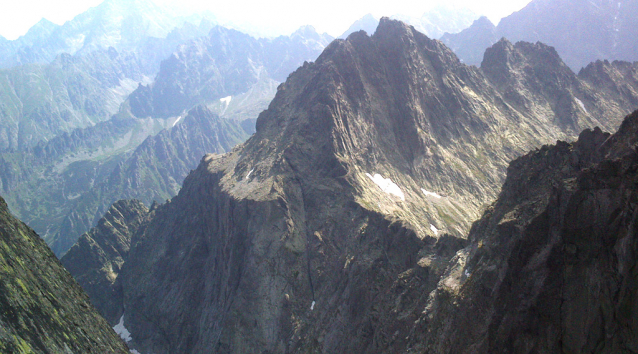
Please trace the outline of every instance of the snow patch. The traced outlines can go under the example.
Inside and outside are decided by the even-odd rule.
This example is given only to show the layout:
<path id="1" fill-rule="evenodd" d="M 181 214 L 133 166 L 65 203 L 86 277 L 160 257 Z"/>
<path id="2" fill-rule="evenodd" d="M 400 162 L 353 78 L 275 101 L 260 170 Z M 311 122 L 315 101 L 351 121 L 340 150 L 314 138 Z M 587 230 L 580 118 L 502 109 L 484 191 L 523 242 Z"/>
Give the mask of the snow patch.
<path id="1" fill-rule="evenodd" d="M 120 319 L 118 324 L 117 325 L 113 327 L 114 331 L 126 342 L 128 342 L 132 340 L 131 335 L 124 325 L 124 314 L 123 314 Z"/>
<path id="2" fill-rule="evenodd" d="M 131 348 L 130 353 L 135 354 L 141 354 L 140 352 L 134 349 L 132 349 Z"/>
<path id="3" fill-rule="evenodd" d="M 380 174 L 376 174 L 373 176 L 368 173 L 365 174 L 385 192 L 389 194 L 392 194 L 398 197 L 405 201 L 405 195 L 398 186 L 391 179 L 382 177 Z"/>
<path id="4" fill-rule="evenodd" d="M 469 269 L 466 268 L 464 272 L 464 273 L 466 277 L 466 278 L 470 277 L 471 273 L 470 274 Z"/>
<path id="5" fill-rule="evenodd" d="M 248 173 L 245 178 L 247 180 L 253 172 L 254 171 L 254 167 L 253 169 L 251 169 Z"/>
<path id="6" fill-rule="evenodd" d="M 227 107 L 230 103 L 232 99 L 232 96 L 228 96 L 223 98 L 222 99 L 221 97 L 220 102 L 225 103 L 225 104 Z"/>
<path id="7" fill-rule="evenodd" d="M 311 311 L 314 310 L 314 307 L 316 303 L 317 302 L 313 301 L 312 302 L 310 309 Z"/>
<path id="8" fill-rule="evenodd" d="M 427 196 L 431 196 L 438 199 L 442 198 L 441 196 L 436 193 L 428 191 L 422 188 L 421 187 L 422 192 Z"/>
<path id="9" fill-rule="evenodd" d="M 179 116 L 175 121 L 172 126 L 173 128 L 182 118 L 182 116 Z"/>
<path id="10" fill-rule="evenodd" d="M 439 230 L 432 224 L 430 224 L 430 227 L 431 231 L 436 235 L 434 236 L 438 235 Z"/>
<path id="11" fill-rule="evenodd" d="M 576 101 L 579 105 L 585 112 L 586 113 L 588 113 L 587 109 L 585 107 L 584 103 L 580 100 L 577 98 L 575 98 Z"/>

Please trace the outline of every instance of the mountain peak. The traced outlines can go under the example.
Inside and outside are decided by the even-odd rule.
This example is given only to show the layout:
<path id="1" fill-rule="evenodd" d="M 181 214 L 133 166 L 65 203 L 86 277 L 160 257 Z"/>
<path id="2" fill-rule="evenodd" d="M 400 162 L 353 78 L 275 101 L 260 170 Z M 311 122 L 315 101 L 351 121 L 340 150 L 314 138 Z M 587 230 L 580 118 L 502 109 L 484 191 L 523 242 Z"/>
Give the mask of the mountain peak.
<path id="1" fill-rule="evenodd" d="M 352 33 L 357 32 L 363 29 L 368 35 L 372 35 L 375 31 L 379 22 L 379 20 L 369 13 L 353 23 L 342 35 L 338 37 L 344 39 L 348 37 Z"/>
<path id="2" fill-rule="evenodd" d="M 481 16 L 473 22 L 471 26 L 485 27 L 490 29 L 494 29 L 497 27 L 485 16 Z"/>
<path id="3" fill-rule="evenodd" d="M 43 40 L 51 34 L 54 30 L 60 26 L 52 22 L 45 18 L 42 19 L 32 26 L 22 38 L 28 41 L 32 41 Z"/>

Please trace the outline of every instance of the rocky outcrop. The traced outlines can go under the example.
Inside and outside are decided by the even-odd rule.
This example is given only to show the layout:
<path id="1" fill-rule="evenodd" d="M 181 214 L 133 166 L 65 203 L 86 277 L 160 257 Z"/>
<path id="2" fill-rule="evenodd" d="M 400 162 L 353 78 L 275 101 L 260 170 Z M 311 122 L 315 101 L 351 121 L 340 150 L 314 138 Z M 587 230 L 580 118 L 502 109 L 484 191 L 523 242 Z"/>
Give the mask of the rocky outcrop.
<path id="1" fill-rule="evenodd" d="M 635 249 L 637 241 L 635 234 L 636 171 L 638 163 L 635 147 L 638 140 L 638 111 L 627 117 L 617 133 L 611 136 L 597 129 L 584 131 L 576 142 L 571 144 L 560 142 L 553 146 L 546 146 L 514 161 L 508 170 L 508 176 L 499 198 L 473 227 L 468 238 L 472 244 L 457 254 L 456 259 L 446 272 L 421 319 L 414 344 L 415 349 L 435 353 L 503 352 L 517 353 L 539 352 L 588 352 L 607 353 L 630 352 L 638 349 L 635 320 L 637 313 L 635 299 L 637 294 Z"/>
<path id="2" fill-rule="evenodd" d="M 394 352 L 406 350 L 414 336 L 414 321 L 419 320 L 451 257 L 466 244 L 461 239 L 486 205 L 497 195 L 509 161 L 525 151 L 557 139 L 573 137 L 580 129 L 594 125 L 615 126 L 628 108 L 623 101 L 609 101 L 590 84 L 579 80 L 548 46 L 499 44 L 486 64 L 510 70 L 502 76 L 462 64 L 449 49 L 400 22 L 383 19 L 372 38 L 361 31 L 329 45 L 315 63 L 305 63 L 279 87 L 274 101 L 258 118 L 255 136 L 225 155 L 207 154 L 197 169 L 188 175 L 178 196 L 156 210 L 146 229 L 133 244 L 120 274 L 123 296 L 122 306 L 134 348 L 142 352 L 314 352 Z M 540 86 L 553 78 L 555 82 L 546 88 Z M 533 92 L 527 102 L 519 98 Z"/>
<path id="3" fill-rule="evenodd" d="M 40 237 L 23 223 L 11 215 L 4 200 L 0 199 L 0 352 L 7 353 L 128 353 L 126 346 L 92 306 L 87 295 L 64 268 Z"/>
<path id="4" fill-rule="evenodd" d="M 135 200 L 122 200 L 113 204 L 94 228 L 80 237 L 76 244 L 61 258 L 61 262 L 91 298 L 91 302 L 111 325 L 115 326 L 118 322 L 122 315 L 122 298 L 121 285 L 117 280 L 122 267 L 128 258 L 132 238 L 139 231 L 143 229 L 150 217 L 150 212 L 142 202 Z"/>

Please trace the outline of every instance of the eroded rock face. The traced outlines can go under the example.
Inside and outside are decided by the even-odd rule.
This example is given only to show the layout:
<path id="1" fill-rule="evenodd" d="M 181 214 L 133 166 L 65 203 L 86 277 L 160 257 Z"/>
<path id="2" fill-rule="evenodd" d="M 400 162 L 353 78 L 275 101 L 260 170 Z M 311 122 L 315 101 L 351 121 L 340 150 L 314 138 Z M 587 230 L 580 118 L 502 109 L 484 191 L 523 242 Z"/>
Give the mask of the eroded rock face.
<path id="1" fill-rule="evenodd" d="M 132 237 L 145 226 L 150 217 L 149 209 L 141 202 L 136 200 L 127 201 L 123 200 L 113 204 L 96 226 L 87 233 L 81 236 L 77 243 L 69 250 L 61 260 L 62 263 L 87 293 L 90 297 L 93 304 L 111 325 L 116 325 L 122 315 L 122 297 L 121 284 L 117 281 L 122 265 L 127 261 Z"/>
<path id="2" fill-rule="evenodd" d="M 638 286 L 636 274 L 636 211 L 637 193 L 636 186 L 638 127 L 638 111 L 626 118 L 618 132 L 611 137 L 599 130 L 586 130 L 574 144 L 560 142 L 554 146 L 546 146 L 514 161 L 510 166 L 507 179 L 499 198 L 473 227 L 469 236 L 471 245 L 459 252 L 432 297 L 416 331 L 417 335 L 412 344 L 415 350 L 437 353 L 504 352 L 516 353 L 577 352 L 615 353 L 636 351 L 638 347 L 637 326 L 637 305 Z"/>
<path id="3" fill-rule="evenodd" d="M 132 333 L 131 345 L 142 352 L 164 353 L 181 352 L 399 352 L 408 349 L 416 323 L 451 259 L 464 244 L 462 238 L 487 203 L 497 196 L 508 162 L 525 151 L 557 139 L 568 139 L 588 126 L 614 127 L 629 108 L 624 100 L 612 100 L 569 70 L 551 48 L 541 45 L 515 45 L 505 42 L 494 48 L 492 67 L 502 66 L 508 72 L 501 76 L 463 65 L 441 42 L 431 40 L 400 22 L 383 19 L 372 38 L 360 32 L 332 43 L 314 63 L 305 63 L 280 86 L 273 102 L 258 118 L 255 136 L 225 155 L 207 155 L 185 180 L 179 195 L 160 208 L 132 248 L 120 274 L 127 327 Z"/>
<path id="4" fill-rule="evenodd" d="M 5 353 L 128 353 L 127 348 L 108 324 L 92 306 L 87 295 L 60 263 L 42 239 L 23 223 L 11 215 L 5 202 L 0 197 L 0 352 Z"/>

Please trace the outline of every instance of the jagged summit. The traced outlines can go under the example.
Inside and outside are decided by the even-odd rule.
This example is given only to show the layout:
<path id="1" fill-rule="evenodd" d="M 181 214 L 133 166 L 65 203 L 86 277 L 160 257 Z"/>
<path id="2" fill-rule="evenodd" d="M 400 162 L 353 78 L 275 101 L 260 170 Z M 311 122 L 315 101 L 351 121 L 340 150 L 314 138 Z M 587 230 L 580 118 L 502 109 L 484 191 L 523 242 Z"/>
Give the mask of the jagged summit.
<path id="1" fill-rule="evenodd" d="M 185 180 L 178 195 L 158 209 L 131 249 L 118 278 L 122 286 L 122 304 L 134 348 L 142 352 L 170 353 L 227 352 L 237 353 L 258 351 L 285 352 L 305 351 L 382 353 L 407 350 L 410 333 L 450 260 L 465 243 L 463 239 L 472 222 L 497 195 L 510 160 L 544 144 L 560 139 L 575 138 L 582 128 L 597 126 L 615 127 L 629 109 L 632 91 L 615 100 L 591 80 L 580 79 L 555 58 L 550 48 L 536 44 L 501 44 L 494 48 L 494 65 L 509 71 L 502 80 L 480 68 L 464 65 L 447 47 L 399 21 L 383 19 L 372 36 L 359 32 L 331 43 L 314 63 L 304 63 L 280 85 L 270 107 L 259 115 L 256 133 L 246 142 L 226 154 L 208 154 Z M 631 81 L 619 81 L 618 85 L 635 86 Z M 544 90 L 539 83 L 553 83 Z"/>

